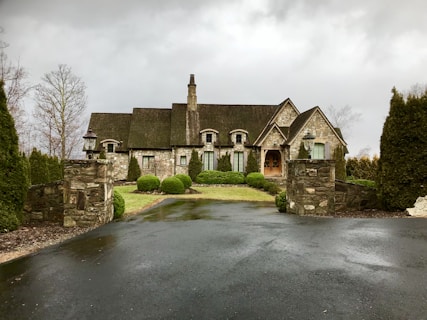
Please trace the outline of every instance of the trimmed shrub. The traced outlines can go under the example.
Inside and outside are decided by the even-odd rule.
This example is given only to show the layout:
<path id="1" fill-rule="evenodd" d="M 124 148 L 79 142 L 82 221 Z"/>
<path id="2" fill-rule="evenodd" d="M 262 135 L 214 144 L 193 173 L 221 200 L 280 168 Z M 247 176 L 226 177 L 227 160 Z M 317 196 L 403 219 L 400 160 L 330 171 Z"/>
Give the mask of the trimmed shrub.
<path id="1" fill-rule="evenodd" d="M 280 192 L 281 192 L 281 189 L 276 183 L 268 181 L 265 180 L 264 183 L 263 187 L 264 191 L 265 191 L 274 196 Z"/>
<path id="2" fill-rule="evenodd" d="M 137 189 L 140 191 L 144 191 L 144 192 L 157 190 L 158 189 L 160 185 L 160 181 L 158 177 L 150 174 L 149 174 L 141 176 L 137 180 Z"/>
<path id="3" fill-rule="evenodd" d="M 246 182 L 249 186 L 260 189 L 263 188 L 265 182 L 265 178 L 263 174 L 258 172 L 253 172 L 249 174 L 248 174 L 246 178 Z"/>
<path id="4" fill-rule="evenodd" d="M 227 151 L 226 155 L 224 155 L 218 159 L 217 170 L 225 172 L 232 171 L 232 167 L 230 159 L 230 153 L 229 155 Z"/>
<path id="5" fill-rule="evenodd" d="M 277 207 L 279 212 L 285 212 L 287 211 L 286 207 L 287 203 L 286 192 L 282 191 L 284 192 L 280 192 L 277 196 L 276 194 L 275 201 L 276 207 Z"/>
<path id="6" fill-rule="evenodd" d="M 190 176 L 185 174 L 178 174 L 174 176 L 183 182 L 185 189 L 186 189 L 190 188 L 192 184 L 192 180 Z"/>
<path id="7" fill-rule="evenodd" d="M 259 172 L 259 169 L 257 161 L 254 155 L 252 150 L 251 150 L 248 155 L 248 157 L 246 167 L 246 175 L 253 172 Z"/>
<path id="8" fill-rule="evenodd" d="M 185 188 L 183 183 L 179 178 L 175 177 L 168 177 L 163 180 L 160 187 L 161 191 L 168 194 L 182 194 L 185 192 Z"/>
<path id="9" fill-rule="evenodd" d="M 128 170 L 127 181 L 136 181 L 141 175 L 141 170 L 137 160 L 133 155 L 130 159 L 129 166 Z"/>
<path id="10" fill-rule="evenodd" d="M 238 172 L 228 171 L 230 172 L 225 172 L 213 170 L 207 170 L 202 172 L 197 176 L 196 181 L 197 183 L 206 184 L 240 184 L 244 183 L 244 176 L 242 173 Z"/>
<path id="11" fill-rule="evenodd" d="M 196 176 L 197 178 L 198 174 L 202 172 L 202 169 L 203 165 L 200 159 L 199 158 L 198 153 L 197 151 L 193 149 L 192 152 L 188 167 L 188 175 L 191 177 L 192 181 L 196 181 Z"/>
<path id="12" fill-rule="evenodd" d="M 30 171 L 31 175 L 31 184 L 34 185 L 40 184 L 44 184 L 49 182 L 49 174 L 48 161 L 48 157 L 35 148 L 33 148 L 32 152 L 29 158 L 30 165 L 31 169 Z"/>
<path id="13" fill-rule="evenodd" d="M 120 218 L 122 217 L 125 210 L 125 201 L 121 194 L 118 191 L 114 190 L 114 197 L 113 201 L 114 211 L 114 217 L 115 219 Z"/>

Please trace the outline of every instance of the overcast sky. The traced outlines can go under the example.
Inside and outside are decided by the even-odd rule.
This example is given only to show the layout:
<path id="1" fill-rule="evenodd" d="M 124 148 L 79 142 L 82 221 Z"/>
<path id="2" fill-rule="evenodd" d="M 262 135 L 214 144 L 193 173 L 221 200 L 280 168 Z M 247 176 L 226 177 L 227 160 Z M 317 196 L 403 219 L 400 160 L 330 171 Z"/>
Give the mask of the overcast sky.
<path id="1" fill-rule="evenodd" d="M 43 74 L 57 69 L 59 64 L 66 64 L 87 84 L 88 112 L 132 112 L 132 107 L 171 107 L 172 102 L 186 102 L 189 73 L 196 75 L 198 103 L 277 104 L 289 97 L 301 112 L 318 105 L 325 111 L 330 105 L 337 108 L 349 105 L 355 113 L 362 113 L 362 118 L 345 137 L 351 155 L 357 155 L 361 149 L 370 148 L 371 155 L 379 152 L 379 141 L 384 121 L 388 113 L 392 86 L 403 92 L 415 84 L 427 84 L 427 1 L 421 0 L 231 0 L 0 0 L 0 25 L 5 29 L 0 38 L 10 44 L 6 52 L 12 62 L 19 62 L 30 74 L 29 83 L 38 84 Z"/>

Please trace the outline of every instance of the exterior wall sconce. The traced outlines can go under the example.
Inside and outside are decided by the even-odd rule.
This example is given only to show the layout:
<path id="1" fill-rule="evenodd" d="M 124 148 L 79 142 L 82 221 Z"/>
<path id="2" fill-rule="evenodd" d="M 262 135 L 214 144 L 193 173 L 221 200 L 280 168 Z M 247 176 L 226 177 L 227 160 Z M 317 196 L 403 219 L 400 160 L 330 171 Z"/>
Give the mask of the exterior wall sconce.
<path id="1" fill-rule="evenodd" d="M 93 132 L 91 128 L 89 128 L 87 132 L 83 137 L 84 141 L 84 144 L 83 151 L 86 151 L 88 160 L 93 158 L 93 151 L 95 150 L 96 144 L 97 135 Z"/>
<path id="2" fill-rule="evenodd" d="M 314 142 L 315 136 L 308 131 L 303 137 L 302 139 L 304 143 L 304 148 L 307 150 L 308 154 L 308 159 L 311 159 L 311 152 L 314 148 Z"/>

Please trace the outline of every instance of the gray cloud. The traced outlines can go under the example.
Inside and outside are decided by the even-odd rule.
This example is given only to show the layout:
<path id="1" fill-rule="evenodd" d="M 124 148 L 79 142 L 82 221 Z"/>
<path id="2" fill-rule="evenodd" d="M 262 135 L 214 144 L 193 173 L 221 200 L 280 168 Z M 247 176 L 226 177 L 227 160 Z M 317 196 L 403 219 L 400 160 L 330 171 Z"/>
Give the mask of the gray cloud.
<path id="1" fill-rule="evenodd" d="M 346 1 L 332 0 L 317 1 L 263 0 L 199 0 L 107 1 L 3 0 L 0 4 L 0 24 L 6 29 L 2 36 L 10 45 L 6 52 L 13 61 L 19 60 L 29 71 L 33 83 L 39 82 L 42 75 L 55 69 L 59 63 L 66 63 L 87 83 L 90 112 L 130 112 L 133 107 L 170 107 L 171 102 L 185 102 L 188 73 L 196 73 L 199 101 L 207 103 L 278 103 L 289 96 L 302 111 L 317 105 L 322 107 L 350 105 L 355 111 L 363 114 L 363 119 L 354 127 L 352 135 L 346 138 L 351 154 L 357 154 L 360 149 L 370 145 L 373 152 L 378 152 L 379 138 L 388 108 L 391 87 L 405 90 L 415 83 L 427 83 L 425 71 L 427 64 L 427 22 L 423 16 L 427 6 L 423 1 L 413 0 L 402 2 L 355 0 Z"/>

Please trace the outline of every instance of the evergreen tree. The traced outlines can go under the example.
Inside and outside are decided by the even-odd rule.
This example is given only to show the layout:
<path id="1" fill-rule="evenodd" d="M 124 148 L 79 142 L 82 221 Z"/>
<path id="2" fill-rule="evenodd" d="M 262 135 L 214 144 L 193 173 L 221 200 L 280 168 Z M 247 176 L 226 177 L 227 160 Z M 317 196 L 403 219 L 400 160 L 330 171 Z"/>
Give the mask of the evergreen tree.
<path id="1" fill-rule="evenodd" d="M 32 185 L 40 184 L 44 184 L 49 182 L 49 173 L 47 156 L 42 154 L 41 151 L 40 151 L 35 148 L 34 148 L 30 156 L 29 161 L 30 162 L 31 182 Z"/>
<path id="2" fill-rule="evenodd" d="M 99 156 L 99 159 L 107 159 L 105 151 L 105 149 L 102 149 Z"/>
<path id="3" fill-rule="evenodd" d="M 301 143 L 300 146 L 298 155 L 298 159 L 308 159 L 309 157 L 308 151 L 305 148 L 303 143 Z"/>
<path id="4" fill-rule="evenodd" d="M 230 156 L 227 151 L 227 153 L 218 159 L 218 161 L 217 170 L 225 172 L 232 171 L 232 167 L 230 159 Z"/>
<path id="5" fill-rule="evenodd" d="M 6 95 L 4 89 L 4 82 L 0 79 L 0 232 L 10 231 L 17 228 L 21 220 L 25 200 L 28 188 L 27 181 L 24 170 L 24 161 L 20 155 L 18 149 L 18 138 L 13 119 L 8 110 Z"/>
<path id="6" fill-rule="evenodd" d="M 58 156 L 53 156 L 55 157 L 47 157 L 48 175 L 48 181 L 51 182 L 61 180 L 63 179 L 63 170 L 62 161 L 59 161 Z"/>
<path id="7" fill-rule="evenodd" d="M 189 163 L 188 170 L 188 175 L 191 177 L 192 181 L 195 181 L 197 176 L 202 170 L 203 165 L 200 159 L 199 158 L 198 153 L 197 151 L 193 149 Z"/>
<path id="8" fill-rule="evenodd" d="M 247 163 L 246 168 L 246 175 L 253 172 L 259 172 L 259 167 L 256 159 L 254 155 L 252 150 L 251 150 L 248 155 Z"/>
<path id="9" fill-rule="evenodd" d="M 390 110 L 383 127 L 380 146 L 379 172 L 378 177 L 379 195 L 382 201 L 384 208 L 390 210 L 403 210 L 414 205 L 417 197 L 426 195 L 427 191 L 425 187 L 427 184 L 427 150 L 426 146 L 427 142 L 427 132 L 425 129 L 427 126 L 427 92 L 420 96 L 416 95 L 409 95 L 406 101 L 400 93 L 393 87 L 393 95 L 390 102 Z"/>
<path id="10" fill-rule="evenodd" d="M 335 169 L 335 175 L 336 179 L 342 180 L 345 181 L 346 179 L 346 162 L 344 156 L 344 151 L 342 146 L 338 146 L 334 151 Z"/>
<path id="11" fill-rule="evenodd" d="M 141 175 L 141 170 L 137 160 L 134 156 L 131 156 L 129 164 L 127 179 L 127 181 L 136 181 Z"/>

